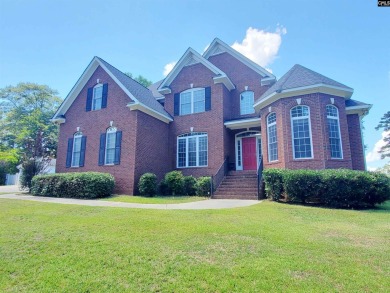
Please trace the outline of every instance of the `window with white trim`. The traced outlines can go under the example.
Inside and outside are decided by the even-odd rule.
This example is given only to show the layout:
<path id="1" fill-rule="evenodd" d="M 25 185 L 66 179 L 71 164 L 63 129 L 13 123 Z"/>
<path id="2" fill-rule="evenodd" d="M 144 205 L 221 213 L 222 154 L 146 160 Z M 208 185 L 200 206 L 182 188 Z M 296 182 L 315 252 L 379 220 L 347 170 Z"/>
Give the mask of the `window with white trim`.
<path id="1" fill-rule="evenodd" d="M 115 156 L 116 138 L 117 128 L 115 127 L 109 127 L 106 132 L 106 137 L 105 156 L 105 165 L 110 165 L 114 164 Z"/>
<path id="2" fill-rule="evenodd" d="M 343 155 L 342 152 L 341 137 L 340 132 L 339 117 L 338 108 L 332 105 L 327 105 L 326 108 L 327 121 L 329 137 L 329 142 L 330 148 L 331 158 L 338 159 L 342 159 Z"/>
<path id="3" fill-rule="evenodd" d="M 80 165 L 81 148 L 82 138 L 82 133 L 80 132 L 76 132 L 73 137 L 73 143 L 72 156 L 72 160 L 71 167 L 79 167 Z"/>
<path id="4" fill-rule="evenodd" d="M 177 168 L 194 167 L 202 167 L 207 166 L 208 162 L 208 138 L 207 133 L 203 132 L 195 132 L 191 133 L 185 134 L 178 136 L 177 147 Z"/>
<path id="5" fill-rule="evenodd" d="M 92 110 L 100 110 L 102 106 L 103 90 L 103 84 L 97 84 L 93 89 L 92 107 Z"/>
<path id="6" fill-rule="evenodd" d="M 205 89 L 203 88 L 195 88 L 193 89 L 187 90 L 180 93 L 180 115 L 183 115 L 195 113 L 205 112 Z"/>
<path id="7" fill-rule="evenodd" d="M 292 135 L 293 151 L 294 159 L 303 159 L 312 158 L 312 141 L 311 136 L 310 115 L 310 111 L 308 106 L 301 106 L 296 106 L 290 110 L 291 118 Z"/>
<path id="8" fill-rule="evenodd" d="M 242 92 L 240 96 L 240 114 L 242 115 L 251 114 L 255 113 L 255 110 L 253 106 L 254 104 L 254 92 L 252 91 L 244 91 L 246 92 Z"/>
<path id="9" fill-rule="evenodd" d="M 268 161 L 270 162 L 279 160 L 278 159 L 278 151 L 277 132 L 276 117 L 276 113 L 272 113 L 268 115 L 267 120 L 267 126 L 268 146 Z"/>

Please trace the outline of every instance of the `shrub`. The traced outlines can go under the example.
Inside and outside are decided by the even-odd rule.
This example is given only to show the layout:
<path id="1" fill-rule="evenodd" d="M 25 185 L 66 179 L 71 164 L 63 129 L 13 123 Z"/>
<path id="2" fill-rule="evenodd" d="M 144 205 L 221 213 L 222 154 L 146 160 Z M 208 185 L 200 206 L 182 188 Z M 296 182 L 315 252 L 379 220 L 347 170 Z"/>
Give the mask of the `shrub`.
<path id="1" fill-rule="evenodd" d="M 146 173 L 141 176 L 138 184 L 138 188 L 141 195 L 148 196 L 153 196 L 156 194 L 157 190 L 157 177 L 155 174 L 151 173 Z"/>
<path id="2" fill-rule="evenodd" d="M 31 193 L 36 196 L 45 196 L 71 198 L 82 198 L 86 199 L 91 198 L 97 198 L 106 197 L 112 195 L 115 183 L 114 178 L 111 174 L 94 172 L 84 172 L 82 173 L 61 173 L 45 175 L 37 175 L 32 180 Z"/>
<path id="3" fill-rule="evenodd" d="M 196 186 L 196 194 L 200 196 L 207 196 L 210 194 L 211 182 L 211 177 L 200 177 L 197 179 Z"/>
<path id="4" fill-rule="evenodd" d="M 192 196 L 196 194 L 196 186 L 197 180 L 192 176 L 185 176 L 183 180 L 183 194 L 186 195 Z"/>
<path id="5" fill-rule="evenodd" d="M 384 174 L 340 169 L 334 170 L 330 169 L 326 170 L 290 170 L 266 169 L 263 174 L 266 186 L 267 197 L 277 201 L 281 200 L 282 192 L 286 193 L 286 202 L 301 202 L 306 203 L 315 201 L 329 207 L 338 208 L 349 208 L 358 209 L 372 207 L 385 201 L 390 199 L 390 178 Z"/>
<path id="6" fill-rule="evenodd" d="M 159 190 L 159 194 L 164 195 L 169 195 L 170 193 L 168 186 L 165 180 L 166 179 L 162 179 L 159 184 L 158 188 Z"/>
<path id="7" fill-rule="evenodd" d="M 270 199 L 275 201 L 279 201 L 282 197 L 283 191 L 284 193 L 283 182 L 283 175 L 286 170 L 278 169 L 267 169 L 263 171 L 263 176 L 262 174 L 265 184 L 266 196 Z"/>
<path id="8" fill-rule="evenodd" d="M 42 173 L 47 165 L 47 163 L 45 160 L 41 159 L 33 158 L 29 158 L 31 159 L 26 159 L 22 164 L 22 170 L 20 178 L 20 182 L 22 189 L 28 189 L 29 192 L 31 192 L 32 185 L 32 181 L 33 177 L 37 175 Z"/>
<path id="9" fill-rule="evenodd" d="M 165 176 L 164 180 L 167 185 L 169 191 L 174 195 L 179 195 L 183 193 L 183 176 L 181 171 L 172 171 L 168 173 Z"/>

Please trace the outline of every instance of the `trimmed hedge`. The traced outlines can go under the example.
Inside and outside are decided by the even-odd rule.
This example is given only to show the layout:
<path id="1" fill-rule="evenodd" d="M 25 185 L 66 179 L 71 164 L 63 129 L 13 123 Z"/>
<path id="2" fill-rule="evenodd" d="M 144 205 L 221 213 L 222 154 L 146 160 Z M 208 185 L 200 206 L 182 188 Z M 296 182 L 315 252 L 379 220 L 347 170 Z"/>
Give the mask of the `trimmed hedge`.
<path id="1" fill-rule="evenodd" d="M 196 186 L 196 194 L 199 196 L 208 196 L 210 195 L 211 181 L 211 177 L 204 176 L 206 177 L 200 177 L 197 179 Z"/>
<path id="2" fill-rule="evenodd" d="M 183 192 L 183 179 L 184 177 L 181 171 L 171 171 L 165 175 L 164 181 L 168 188 L 169 192 L 173 193 L 171 194 L 174 195 L 181 195 Z"/>
<path id="3" fill-rule="evenodd" d="M 157 177 L 155 174 L 151 173 L 144 173 L 140 178 L 138 185 L 138 188 L 141 195 L 146 196 L 150 196 L 150 197 L 154 196 L 157 192 Z"/>
<path id="4" fill-rule="evenodd" d="M 185 176 L 183 179 L 183 194 L 188 196 L 192 196 L 196 194 L 196 186 L 197 180 L 192 176 Z"/>
<path id="5" fill-rule="evenodd" d="M 80 173 L 61 173 L 46 175 L 38 175 L 33 178 L 32 181 L 31 193 L 35 196 L 61 197 L 66 198 L 81 198 L 85 199 L 107 197 L 112 194 L 115 184 L 114 178 L 111 174 L 95 172 L 84 172 Z"/>
<path id="6" fill-rule="evenodd" d="M 267 197 L 276 201 L 282 201 L 296 203 L 316 203 L 335 208 L 351 208 L 355 209 L 370 208 L 385 201 L 390 199 L 390 178 L 384 174 L 373 172 L 366 172 L 342 169 L 312 170 L 267 169 L 263 171 L 263 178 L 264 178 Z"/>

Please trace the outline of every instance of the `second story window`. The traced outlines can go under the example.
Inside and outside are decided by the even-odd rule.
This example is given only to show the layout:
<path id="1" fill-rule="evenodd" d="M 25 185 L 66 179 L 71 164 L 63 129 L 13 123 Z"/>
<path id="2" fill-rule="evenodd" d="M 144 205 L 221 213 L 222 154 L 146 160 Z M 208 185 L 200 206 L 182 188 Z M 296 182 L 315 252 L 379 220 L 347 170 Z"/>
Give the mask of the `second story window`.
<path id="1" fill-rule="evenodd" d="M 103 89 L 103 85 L 101 84 L 97 84 L 93 89 L 92 109 L 93 110 L 98 110 L 102 108 L 102 103 Z"/>
<path id="2" fill-rule="evenodd" d="M 246 91 L 240 94 L 240 114 L 242 115 L 251 114 L 255 113 L 255 110 L 253 106 L 254 104 L 254 92 L 252 91 Z"/>
<path id="3" fill-rule="evenodd" d="M 194 89 L 191 89 L 180 93 L 180 115 L 184 115 L 189 114 L 203 112 L 205 111 L 205 89 L 203 88 L 198 88 Z"/>

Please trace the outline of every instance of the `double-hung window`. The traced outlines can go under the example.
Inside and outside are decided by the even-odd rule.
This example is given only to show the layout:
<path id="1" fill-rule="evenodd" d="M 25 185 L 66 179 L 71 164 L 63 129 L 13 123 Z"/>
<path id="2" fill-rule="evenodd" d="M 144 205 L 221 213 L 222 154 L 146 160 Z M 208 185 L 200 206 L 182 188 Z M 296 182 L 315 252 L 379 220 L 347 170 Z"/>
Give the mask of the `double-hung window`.
<path id="1" fill-rule="evenodd" d="M 93 110 L 100 110 L 102 107 L 103 89 L 103 85 L 101 84 L 97 84 L 93 89 L 92 109 Z"/>
<path id="2" fill-rule="evenodd" d="M 107 129 L 106 136 L 105 156 L 105 164 L 108 165 L 114 164 L 115 156 L 116 136 L 117 130 L 115 127 L 111 127 Z"/>
<path id="3" fill-rule="evenodd" d="M 329 137 L 329 142 L 330 148 L 331 158 L 338 159 L 343 159 L 341 140 L 338 109 L 335 106 L 331 105 L 327 105 L 326 108 L 327 121 Z"/>
<path id="4" fill-rule="evenodd" d="M 82 133 L 80 132 L 76 132 L 74 135 L 73 140 L 72 159 L 71 167 L 79 167 L 80 165 L 81 150 L 82 138 Z"/>
<path id="5" fill-rule="evenodd" d="M 253 106 L 254 104 L 254 92 L 252 91 L 246 91 L 240 94 L 240 114 L 242 115 L 251 114 L 255 113 L 255 110 Z"/>
<path id="6" fill-rule="evenodd" d="M 291 114 L 292 138 L 294 159 L 307 159 L 313 157 L 312 144 L 311 134 L 310 117 L 310 111 L 308 106 L 296 106 L 290 110 Z"/>
<path id="7" fill-rule="evenodd" d="M 270 162 L 279 160 L 278 159 L 278 151 L 277 132 L 276 117 L 276 113 L 272 113 L 268 115 L 267 120 L 267 126 L 268 146 L 268 161 Z"/>
<path id="8" fill-rule="evenodd" d="M 187 90 L 181 93 L 180 94 L 180 115 L 183 115 L 195 113 L 205 112 L 205 89 L 203 88 L 197 88 L 193 89 Z"/>
<path id="9" fill-rule="evenodd" d="M 208 162 L 208 138 L 207 133 L 203 132 L 195 132 L 191 133 L 185 134 L 178 136 L 177 151 L 177 168 L 194 167 L 202 167 L 207 166 Z"/>

